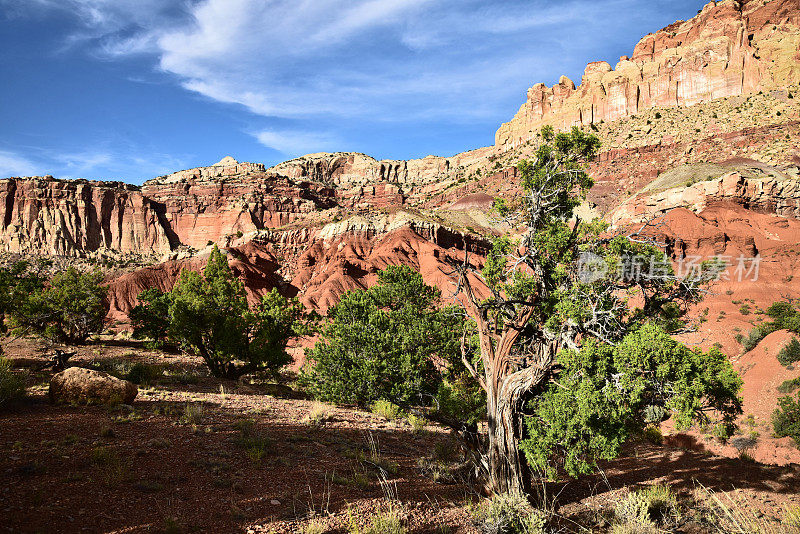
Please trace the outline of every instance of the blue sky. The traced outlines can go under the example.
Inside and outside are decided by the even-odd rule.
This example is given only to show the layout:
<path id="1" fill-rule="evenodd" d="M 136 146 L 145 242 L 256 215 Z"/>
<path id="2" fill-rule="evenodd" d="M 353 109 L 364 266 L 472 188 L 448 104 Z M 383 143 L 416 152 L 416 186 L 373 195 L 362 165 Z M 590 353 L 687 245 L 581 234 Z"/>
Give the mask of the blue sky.
<path id="1" fill-rule="evenodd" d="M 586 62 L 603 59 L 615 64 L 620 55 L 630 54 L 637 39 L 678 19 L 690 19 L 704 3 L 700 1 L 584 0 L 504 0 L 492 2 L 465 0 L 0 0 L 0 177 L 49 173 L 62 178 L 116 179 L 135 183 L 176 170 L 211 164 L 228 154 L 241 161 L 274 163 L 312 151 L 360 151 L 378 158 L 408 159 L 433 154 L 444 156 L 491 144 L 498 125 L 510 119 L 524 101 L 527 88 L 540 81 L 553 85 L 563 73 L 579 83 Z"/>

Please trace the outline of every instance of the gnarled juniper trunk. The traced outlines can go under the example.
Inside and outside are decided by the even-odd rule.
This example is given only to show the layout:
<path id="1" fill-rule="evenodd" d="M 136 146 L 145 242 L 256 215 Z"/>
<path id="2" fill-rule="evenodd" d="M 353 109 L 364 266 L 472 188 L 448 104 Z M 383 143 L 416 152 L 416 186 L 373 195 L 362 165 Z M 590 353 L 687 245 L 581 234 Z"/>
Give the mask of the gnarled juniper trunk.
<path id="1" fill-rule="evenodd" d="M 515 371 L 510 363 L 508 354 L 496 353 L 498 363 L 503 362 L 493 370 L 493 378 L 487 384 L 488 448 L 486 466 L 488 470 L 488 489 L 493 493 L 511 493 L 524 494 L 528 492 L 530 479 L 526 471 L 519 447 L 522 431 L 522 409 L 529 393 L 535 389 L 546 379 L 554 361 L 555 345 L 548 343 L 539 343 L 534 346 L 534 352 L 529 358 L 530 364 Z"/>

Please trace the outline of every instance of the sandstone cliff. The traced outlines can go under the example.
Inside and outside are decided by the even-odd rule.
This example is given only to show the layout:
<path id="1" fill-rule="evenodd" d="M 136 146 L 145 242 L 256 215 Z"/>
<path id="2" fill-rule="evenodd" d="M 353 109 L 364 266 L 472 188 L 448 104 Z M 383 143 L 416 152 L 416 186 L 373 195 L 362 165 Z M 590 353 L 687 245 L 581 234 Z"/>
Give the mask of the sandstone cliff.
<path id="1" fill-rule="evenodd" d="M 167 231 L 161 222 L 156 208 L 136 187 L 120 183 L 57 180 L 51 177 L 36 177 L 32 178 L 0 180 L 0 205 L 3 209 L 2 224 L 0 228 L 0 250 L 7 252 L 70 256 L 77 256 L 93 252 L 134 252 L 142 254 L 161 254 L 171 249 Z"/>
<path id="2" fill-rule="evenodd" d="M 562 130 L 571 126 L 613 121 L 655 107 L 689 106 L 719 98 L 785 87 L 800 82 L 800 4 L 795 0 L 726 0 L 707 4 L 697 16 L 688 21 L 679 21 L 640 40 L 631 57 L 623 56 L 613 70 L 607 62 L 593 62 L 586 67 L 580 86 L 563 76 L 555 86 L 549 88 L 540 83 L 529 89 L 526 101 L 512 120 L 502 125 L 496 134 L 496 145 L 506 147 L 517 146 L 531 139 L 546 123 Z"/>

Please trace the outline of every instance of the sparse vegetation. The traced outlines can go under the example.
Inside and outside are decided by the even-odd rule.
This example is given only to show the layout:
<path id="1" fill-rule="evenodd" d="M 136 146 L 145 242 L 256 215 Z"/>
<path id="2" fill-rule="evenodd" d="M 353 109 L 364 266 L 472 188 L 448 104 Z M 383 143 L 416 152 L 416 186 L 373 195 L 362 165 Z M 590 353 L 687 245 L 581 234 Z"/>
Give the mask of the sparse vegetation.
<path id="1" fill-rule="evenodd" d="M 12 369 L 10 360 L 0 355 L 0 409 L 15 401 L 20 399 L 24 396 L 26 391 L 24 378 L 14 373 Z"/>
<path id="2" fill-rule="evenodd" d="M 797 397 L 785 396 L 778 399 L 778 406 L 772 416 L 772 421 L 774 433 L 778 437 L 791 437 L 794 441 L 796 445 L 800 447 L 800 392 L 798 392 Z"/>
<path id="3" fill-rule="evenodd" d="M 481 531 L 487 534 L 498 534 L 502 533 L 517 534 L 544 534 L 548 519 L 545 513 L 532 507 L 530 503 L 521 495 L 509 493 L 496 494 L 479 505 L 475 512 L 475 518 L 476 524 Z"/>
<path id="4" fill-rule="evenodd" d="M 104 276 L 99 270 L 91 272 L 79 272 L 75 267 L 69 267 L 53 276 L 48 285 L 32 292 L 18 306 L 13 315 L 15 330 L 19 333 L 33 332 L 53 341 L 74 344 L 84 344 L 91 334 L 101 332 L 107 311 L 106 296 L 109 287 L 102 285 Z"/>
<path id="5" fill-rule="evenodd" d="M 370 408 L 373 413 L 389 421 L 393 421 L 401 418 L 405 415 L 400 407 L 388 401 L 381 399 L 379 399 L 372 404 Z"/>
<path id="6" fill-rule="evenodd" d="M 800 360 L 800 342 L 797 338 L 793 338 L 777 353 L 777 359 L 783 366 L 788 367 Z"/>
<path id="7" fill-rule="evenodd" d="M 242 282 L 233 276 L 226 257 L 214 246 L 203 274 L 184 268 L 174 289 L 168 295 L 152 289 L 140 295 L 140 304 L 131 313 L 131 319 L 137 329 L 137 335 L 151 338 L 156 344 L 171 340 L 186 350 L 201 357 L 214 376 L 236 379 L 246 374 L 261 373 L 275 377 L 280 368 L 292 360 L 285 350 L 290 339 L 310 332 L 312 327 L 311 318 L 296 299 L 287 300 L 274 289 L 269 293 L 251 310 L 248 305 Z"/>

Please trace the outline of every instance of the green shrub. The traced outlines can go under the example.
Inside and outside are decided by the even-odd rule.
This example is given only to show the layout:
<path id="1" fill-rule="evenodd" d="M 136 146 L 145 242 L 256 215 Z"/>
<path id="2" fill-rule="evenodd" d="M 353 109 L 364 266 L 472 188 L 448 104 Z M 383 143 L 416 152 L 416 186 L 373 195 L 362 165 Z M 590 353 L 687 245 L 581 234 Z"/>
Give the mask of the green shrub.
<path id="1" fill-rule="evenodd" d="M 422 431 L 428 423 L 427 419 L 423 417 L 410 413 L 406 418 L 412 429 L 416 434 Z"/>
<path id="2" fill-rule="evenodd" d="M 14 373 L 11 368 L 11 362 L 7 358 L 0 356 L 0 408 L 23 397 L 26 391 L 24 378 Z"/>
<path id="3" fill-rule="evenodd" d="M 272 447 L 272 440 L 256 431 L 254 421 L 248 419 L 237 422 L 236 426 L 239 431 L 239 435 L 235 440 L 236 445 L 244 449 L 252 461 L 259 462 L 267 456 Z"/>
<path id="4" fill-rule="evenodd" d="M 753 349 L 768 335 L 776 330 L 774 323 L 764 323 L 758 326 L 757 326 L 750 331 L 747 337 L 741 340 L 742 345 L 745 352 L 748 352 Z"/>
<path id="5" fill-rule="evenodd" d="M 312 426 L 321 426 L 333 420 L 333 413 L 331 407 L 324 403 L 318 402 L 314 402 L 309 412 L 304 419 L 305 423 Z"/>
<path id="6" fill-rule="evenodd" d="M 106 297 L 109 286 L 101 285 L 105 276 L 98 270 L 91 272 L 80 272 L 72 266 L 52 277 L 48 286 L 32 293 L 14 313 L 14 321 L 18 331 L 31 331 L 57 342 L 76 344 L 84 344 L 91 334 L 101 332 L 107 311 Z"/>
<path id="7" fill-rule="evenodd" d="M 405 534 L 409 531 L 404 525 L 398 513 L 394 508 L 372 514 L 366 527 L 359 527 L 353 516 L 350 517 L 350 525 L 348 530 L 348 534 Z"/>
<path id="8" fill-rule="evenodd" d="M 800 377 L 796 377 L 798 378 L 790 379 L 785 381 L 777 387 L 777 392 L 784 394 L 792 394 L 795 390 L 800 389 Z"/>
<path id="9" fill-rule="evenodd" d="M 169 314 L 169 336 L 180 344 L 185 350 L 202 358 L 214 376 L 235 380 L 248 373 L 267 373 L 275 376 L 283 366 L 292 360 L 285 350 L 290 339 L 310 332 L 310 319 L 297 299 L 287 300 L 275 289 L 263 296 L 260 302 L 251 310 L 248 306 L 243 284 L 231 271 L 226 257 L 214 246 L 204 272 L 200 273 L 184 269 L 175 287 L 170 293 Z"/>
<path id="10" fill-rule="evenodd" d="M 660 445 L 663 444 L 663 435 L 659 427 L 650 425 L 646 428 L 643 433 L 643 438 L 647 441 L 656 445 Z"/>
<path id="11" fill-rule="evenodd" d="M 202 422 L 204 415 L 204 408 L 202 404 L 186 403 L 183 413 L 180 418 L 180 424 L 198 425 Z"/>
<path id="12" fill-rule="evenodd" d="M 791 366 L 795 362 L 800 361 L 800 341 L 796 338 L 792 338 L 779 352 L 777 356 L 778 361 L 784 366 L 787 367 Z"/>
<path id="13" fill-rule="evenodd" d="M 434 364 L 434 358 L 444 362 L 460 362 L 459 342 L 463 326 L 463 316 L 450 309 L 438 309 L 440 290 L 424 284 L 423 277 L 406 266 L 389 266 L 378 274 L 379 283 L 367 290 L 356 290 L 345 293 L 337 305 L 329 310 L 329 323 L 318 342 L 308 353 L 308 363 L 301 376 L 301 383 L 316 397 L 325 401 L 366 406 L 380 399 L 389 399 L 398 404 L 411 403 L 422 396 L 435 394 L 443 376 Z"/>
<path id="14" fill-rule="evenodd" d="M 163 369 L 161 366 L 148 364 L 141 362 L 137 362 L 131 366 L 130 370 L 126 374 L 124 378 L 136 384 L 142 384 L 146 385 L 156 381 L 163 376 Z"/>
<path id="15" fill-rule="evenodd" d="M 800 392 L 798 392 L 796 400 L 789 396 L 782 397 L 778 399 L 778 408 L 773 412 L 772 419 L 773 428 L 774 432 L 777 437 L 791 437 L 799 447 L 800 445 Z"/>
<path id="16" fill-rule="evenodd" d="M 370 408 L 372 413 L 392 422 L 405 416 L 400 407 L 388 401 L 381 399 L 379 399 L 372 404 Z"/>
<path id="17" fill-rule="evenodd" d="M 516 534 L 544 534 L 547 522 L 547 518 L 545 513 L 532 507 L 524 497 L 516 494 L 496 494 L 481 504 L 476 510 L 475 519 L 478 527 L 484 532 Z"/>
<path id="18" fill-rule="evenodd" d="M 726 443 L 727 441 L 733 434 L 737 427 L 733 423 L 725 422 L 717 422 L 712 428 L 711 433 L 716 439 L 722 443 Z"/>
<path id="19" fill-rule="evenodd" d="M 671 526 L 676 523 L 680 516 L 677 498 L 667 485 L 655 485 L 629 493 L 618 502 L 615 508 L 615 515 L 617 522 L 617 528 L 612 532 L 658 532 L 657 527 Z"/>
<path id="20" fill-rule="evenodd" d="M 793 505 L 786 505 L 786 506 L 782 514 L 782 521 L 783 525 L 796 529 L 800 529 L 800 505 L 795 504 Z"/>

